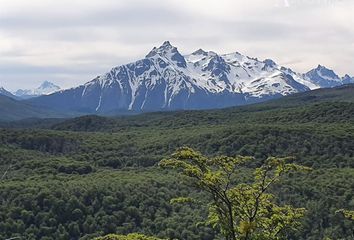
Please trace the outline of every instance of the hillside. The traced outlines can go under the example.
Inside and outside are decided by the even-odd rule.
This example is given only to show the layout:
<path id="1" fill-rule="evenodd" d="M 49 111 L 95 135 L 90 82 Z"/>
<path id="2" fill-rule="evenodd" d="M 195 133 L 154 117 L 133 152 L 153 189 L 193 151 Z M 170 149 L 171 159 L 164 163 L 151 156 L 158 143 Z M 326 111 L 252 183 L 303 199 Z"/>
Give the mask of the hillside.
<path id="1" fill-rule="evenodd" d="M 271 100 L 264 103 L 250 105 L 242 107 L 233 108 L 218 110 L 199 111 L 191 112 L 190 114 L 194 114 L 203 113 L 203 115 L 212 118 L 222 113 L 239 114 L 243 112 L 257 112 L 263 109 L 278 108 L 283 108 L 302 105 L 305 104 L 313 104 L 327 102 L 353 102 L 354 90 L 354 85 L 346 85 L 338 87 L 325 89 L 319 89 L 302 93 L 300 93 L 288 96 L 275 100 Z M 49 108 L 41 106 L 35 106 L 29 102 L 15 100 L 4 96 L 0 96 L 0 121 L 16 121 L 31 118 L 58 118 L 78 116 L 82 115 L 84 113 L 66 111 L 62 112 Z M 140 120 L 146 118 L 143 116 L 152 116 L 145 119 L 157 118 L 156 117 L 161 116 L 164 118 L 170 115 L 173 116 L 180 113 L 157 112 L 151 114 L 147 113 L 142 116 L 127 118 L 131 121 L 135 121 L 134 119 Z M 118 115 L 131 115 L 136 114 L 139 112 L 125 111 L 120 111 Z M 108 115 L 113 116 L 118 113 L 114 112 L 108 112 L 101 115 Z M 124 122 L 127 117 L 120 117 L 121 121 Z M 21 121 L 21 125 L 25 126 L 25 122 Z M 6 124 L 9 126 L 17 124 Z M 65 104 L 70 105 L 70 102 L 65 103 Z"/>
<path id="2" fill-rule="evenodd" d="M 10 92 L 5 89 L 6 88 L 0 87 L 0 95 L 3 96 L 10 97 L 10 98 L 18 100 L 18 97 L 14 95 Z"/>
<path id="3" fill-rule="evenodd" d="M 229 108 L 218 110 L 190 111 L 166 112 L 147 113 L 135 116 L 126 116 L 111 118 L 96 116 L 85 116 L 65 121 L 52 126 L 53 129 L 61 130 L 84 131 L 116 131 L 128 128 L 146 127 L 153 126 L 165 127 L 209 125 L 223 125 L 239 123 L 253 123 L 292 122 L 296 123 L 317 122 L 354 122 L 354 85 L 347 85 L 345 86 L 328 89 L 320 89 L 285 97 L 267 102 L 245 106 Z"/>
<path id="4" fill-rule="evenodd" d="M 41 108 L 35 107 L 27 103 L 26 103 L 12 99 L 12 98 L 1 95 L 0 96 L 0 121 L 11 121 L 23 119 L 28 118 L 40 118 L 59 117 L 66 116 L 62 114 L 55 113 L 52 111 L 44 109 L 46 108 Z"/>
<path id="5" fill-rule="evenodd" d="M 0 188 L 0 199 L 2 203 L 0 210 L 0 239 L 20 236 L 26 239 L 86 239 L 111 233 L 123 234 L 138 232 L 163 238 L 176 238 L 186 240 L 212 240 L 221 238 L 210 227 L 196 224 L 206 218 L 206 209 L 202 206 L 172 206 L 169 199 L 189 193 L 201 200 L 205 197 L 179 180 L 173 172 L 160 169 L 155 164 L 181 146 L 190 146 L 209 156 L 226 154 L 230 156 L 239 155 L 253 156 L 257 159 L 239 171 L 239 179 L 248 179 L 250 172 L 268 156 L 295 156 L 295 162 L 314 168 L 308 175 L 294 175 L 284 180 L 281 187 L 276 187 L 272 191 L 279 196 L 278 202 L 291 204 L 297 207 L 304 207 L 308 210 L 299 231 L 289 232 L 289 239 L 314 240 L 329 237 L 333 239 L 350 239 L 353 227 L 351 223 L 344 220 L 334 212 L 340 208 L 352 209 L 354 178 L 354 134 L 352 86 L 341 88 L 315 91 L 309 95 L 313 100 L 309 101 L 301 94 L 267 103 L 229 109 L 206 111 L 161 112 L 114 118 L 91 116 L 77 118 L 59 123 L 52 120 L 41 120 L 45 127 L 41 130 L 38 122 L 27 122 L 27 129 L 0 129 L 0 170 L 2 177 Z M 32 123 L 38 129 L 29 129 Z"/>
<path id="6" fill-rule="evenodd" d="M 318 89 L 302 93 L 295 94 L 285 97 L 281 99 L 267 102 L 265 105 L 286 106 L 295 106 L 299 105 L 312 103 L 331 102 L 354 102 L 354 84 L 349 84 L 341 86 L 330 88 Z"/>

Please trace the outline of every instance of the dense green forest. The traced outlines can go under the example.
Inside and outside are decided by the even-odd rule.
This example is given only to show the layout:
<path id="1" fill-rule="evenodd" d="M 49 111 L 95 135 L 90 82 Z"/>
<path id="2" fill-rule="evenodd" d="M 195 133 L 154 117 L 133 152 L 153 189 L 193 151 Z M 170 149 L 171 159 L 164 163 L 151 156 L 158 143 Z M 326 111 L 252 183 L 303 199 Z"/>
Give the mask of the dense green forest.
<path id="1" fill-rule="evenodd" d="M 279 203 L 288 203 L 296 207 L 307 208 L 300 230 L 289 233 L 288 239 L 352 239 L 354 224 L 337 213 L 338 209 L 354 209 L 354 104 L 350 98 L 338 99 L 331 101 L 314 101 L 302 96 L 295 96 L 284 104 L 277 102 L 223 110 L 156 113 L 114 118 L 87 116 L 69 120 L 35 120 L 13 123 L 3 123 L 0 132 L 0 239 L 19 237 L 23 239 L 90 239 L 112 233 L 123 234 L 138 232 L 161 238 L 196 239 L 210 240 L 221 239 L 220 235 L 209 227 L 200 223 L 205 220 L 207 212 L 205 207 L 196 205 L 170 205 L 170 199 L 181 196 L 190 195 L 202 199 L 208 196 L 183 183 L 175 172 L 159 168 L 157 163 L 180 147 L 189 146 L 208 156 L 225 155 L 232 156 L 239 155 L 256 157 L 239 171 L 238 179 L 248 180 L 253 169 L 258 166 L 269 156 L 294 156 L 296 163 L 313 168 L 312 172 L 306 175 L 294 174 L 272 189 Z"/>

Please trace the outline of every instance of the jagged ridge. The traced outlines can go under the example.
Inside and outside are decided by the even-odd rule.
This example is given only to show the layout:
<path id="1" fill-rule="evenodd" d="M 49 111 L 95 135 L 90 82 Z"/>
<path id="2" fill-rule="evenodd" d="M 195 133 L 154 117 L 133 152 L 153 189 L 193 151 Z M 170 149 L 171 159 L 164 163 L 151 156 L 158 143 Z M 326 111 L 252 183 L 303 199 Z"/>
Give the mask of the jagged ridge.
<path id="1" fill-rule="evenodd" d="M 288 68 L 280 66 L 273 61 L 269 59 L 263 61 L 243 55 L 237 52 L 229 54 L 219 55 L 217 53 L 200 49 L 189 55 L 183 56 L 167 40 L 160 47 L 152 49 L 145 58 L 132 63 L 116 67 L 110 71 L 81 86 L 31 100 L 31 102 L 61 110 L 72 110 L 90 113 L 107 113 L 123 111 L 150 111 L 184 109 L 198 109 L 217 108 L 247 104 L 318 88 L 336 86 L 345 82 L 353 82 L 352 78 L 341 79 L 332 71 L 320 66 L 306 74 L 298 74 Z"/>

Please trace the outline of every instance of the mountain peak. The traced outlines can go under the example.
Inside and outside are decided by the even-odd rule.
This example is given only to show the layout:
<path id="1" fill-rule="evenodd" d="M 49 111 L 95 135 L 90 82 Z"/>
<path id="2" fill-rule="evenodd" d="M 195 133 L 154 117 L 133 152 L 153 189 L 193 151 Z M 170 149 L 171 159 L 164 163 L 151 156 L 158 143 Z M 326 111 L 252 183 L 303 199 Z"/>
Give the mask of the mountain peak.
<path id="1" fill-rule="evenodd" d="M 354 83 L 354 77 L 352 77 L 347 74 L 342 78 L 343 85 L 344 84 Z"/>
<path id="2" fill-rule="evenodd" d="M 335 78 L 339 78 L 338 76 L 332 69 L 328 68 L 327 67 L 320 64 L 317 67 L 309 71 L 307 74 L 311 73 L 314 74 L 320 74 L 324 76 L 329 76 Z"/>
<path id="3" fill-rule="evenodd" d="M 192 55 L 203 55 L 205 56 L 209 53 L 207 52 L 200 48 L 200 49 L 197 50 L 192 53 Z"/>
<path id="4" fill-rule="evenodd" d="M 166 40 L 168 41 L 164 41 L 161 47 L 173 47 L 170 42 L 171 41 Z"/>
<path id="5" fill-rule="evenodd" d="M 171 44 L 169 41 L 165 41 L 160 47 L 154 47 L 146 56 L 146 58 L 153 58 L 156 56 L 164 57 L 171 60 L 177 64 L 177 66 L 186 68 L 186 62 L 183 56 L 178 52 L 177 48 L 172 45 Z"/>
<path id="6" fill-rule="evenodd" d="M 265 59 L 263 62 L 266 64 L 264 65 L 268 67 L 272 67 L 276 66 L 276 64 L 273 60 L 269 59 Z"/>
<path id="7" fill-rule="evenodd" d="M 333 87 L 342 84 L 342 79 L 332 70 L 324 66 L 319 64 L 316 68 L 311 70 L 304 75 L 307 79 L 311 79 L 311 83 L 312 82 L 320 87 L 325 88 Z"/>
<path id="8" fill-rule="evenodd" d="M 14 99 L 17 99 L 17 97 L 15 96 L 4 88 L 5 87 L 0 86 L 0 95 L 6 96 Z"/>
<path id="9" fill-rule="evenodd" d="M 177 51 L 177 48 L 173 46 L 172 45 L 169 41 L 164 41 L 162 45 L 158 47 L 154 47 L 146 56 L 147 58 L 155 56 L 156 54 L 165 55 L 165 54 L 174 50 Z"/>
<path id="10" fill-rule="evenodd" d="M 330 76 L 334 78 L 339 78 L 337 74 L 331 69 L 321 65 L 318 65 L 318 66 L 316 70 L 321 72 L 323 74 Z"/>
<path id="11" fill-rule="evenodd" d="M 48 81 L 45 81 L 38 87 L 42 89 L 44 88 L 48 88 L 55 87 L 60 88 L 54 84 L 53 83 Z"/>
<path id="12" fill-rule="evenodd" d="M 38 88 L 34 89 L 21 89 L 17 90 L 14 94 L 16 94 L 14 95 L 20 98 L 25 99 L 36 97 L 38 96 L 51 94 L 60 90 L 61 88 L 53 83 L 48 81 L 44 81 Z"/>
<path id="13" fill-rule="evenodd" d="M 325 72 L 327 74 L 336 75 L 336 74 L 332 69 L 320 64 L 319 64 L 315 70 L 322 72 Z"/>
<path id="14" fill-rule="evenodd" d="M 319 63 L 316 69 L 318 70 L 327 69 L 328 69 L 328 68 L 320 64 Z"/>

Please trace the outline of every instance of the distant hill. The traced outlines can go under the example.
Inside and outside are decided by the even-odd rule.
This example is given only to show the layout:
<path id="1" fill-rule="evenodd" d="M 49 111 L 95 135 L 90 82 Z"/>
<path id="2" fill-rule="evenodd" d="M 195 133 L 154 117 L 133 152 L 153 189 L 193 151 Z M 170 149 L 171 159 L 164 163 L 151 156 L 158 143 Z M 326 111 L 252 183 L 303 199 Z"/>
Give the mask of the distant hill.
<path id="1" fill-rule="evenodd" d="M 186 111 L 164 112 L 147 113 L 134 116 L 106 117 L 92 115 L 79 117 L 55 124 L 52 128 L 58 130 L 87 131 L 115 131 L 132 128 L 157 127 L 171 128 L 185 126 L 216 125 L 226 125 L 236 123 L 261 123 L 284 122 L 302 123 L 311 122 L 354 122 L 354 85 L 347 85 L 330 89 L 321 89 L 294 95 L 263 103 L 231 108 L 212 110 Z"/>
<path id="2" fill-rule="evenodd" d="M 273 100 L 260 104 L 260 106 L 265 105 L 287 106 L 293 106 L 312 103 L 329 102 L 354 102 L 354 84 L 348 84 L 332 88 L 328 88 L 318 89 L 306 92 L 295 94 L 288 96 L 275 100 Z"/>
<path id="3" fill-rule="evenodd" d="M 61 117 L 65 116 L 65 115 L 53 112 L 54 111 L 46 110 L 42 108 L 35 107 L 27 103 L 22 102 L 3 95 L 0 95 L 0 121 L 10 121 L 23 119 L 30 118 L 44 118 L 57 117 Z"/>
<path id="4" fill-rule="evenodd" d="M 236 118 L 240 119 L 246 119 L 253 114 L 260 114 L 260 112 L 279 111 L 285 111 L 289 112 L 288 116 L 294 116 L 295 113 L 305 107 L 309 111 L 320 114 L 322 113 L 318 111 L 332 110 L 330 108 L 335 104 L 345 108 L 342 112 L 347 112 L 351 110 L 354 102 L 354 84 L 350 84 L 333 88 L 315 90 L 292 95 L 262 103 L 223 109 L 210 110 L 163 112 L 146 113 L 133 116 L 124 116 L 112 118 L 99 117 L 95 116 L 86 116 L 67 121 L 77 126 L 72 126 L 73 129 L 84 131 L 95 130 L 99 128 L 103 128 L 108 125 L 113 126 L 126 126 L 146 124 L 153 122 L 163 124 L 177 122 L 179 118 L 183 118 L 191 123 L 193 118 L 196 122 L 204 121 L 221 121 L 228 122 Z M 8 121 L 19 120 L 29 118 L 41 118 L 70 117 L 82 115 L 77 113 L 63 113 L 54 111 L 47 108 L 32 106 L 29 102 L 17 101 L 3 95 L 0 99 L 0 121 Z M 316 107 L 319 103 L 323 108 Z M 332 101 L 332 105 L 325 104 Z M 264 118 L 270 116 L 265 113 Z M 36 121 L 40 126 L 40 120 Z M 106 124 L 101 124 L 103 120 Z M 113 116 L 114 112 L 109 114 Z M 34 121 L 28 121 L 29 124 Z M 27 122 L 21 122 L 22 125 Z M 297 107 L 297 110 L 292 109 Z"/>
<path id="5" fill-rule="evenodd" d="M 9 97 L 15 99 L 19 99 L 18 97 L 14 95 L 10 92 L 5 89 L 6 88 L 0 87 L 0 95 Z"/>

